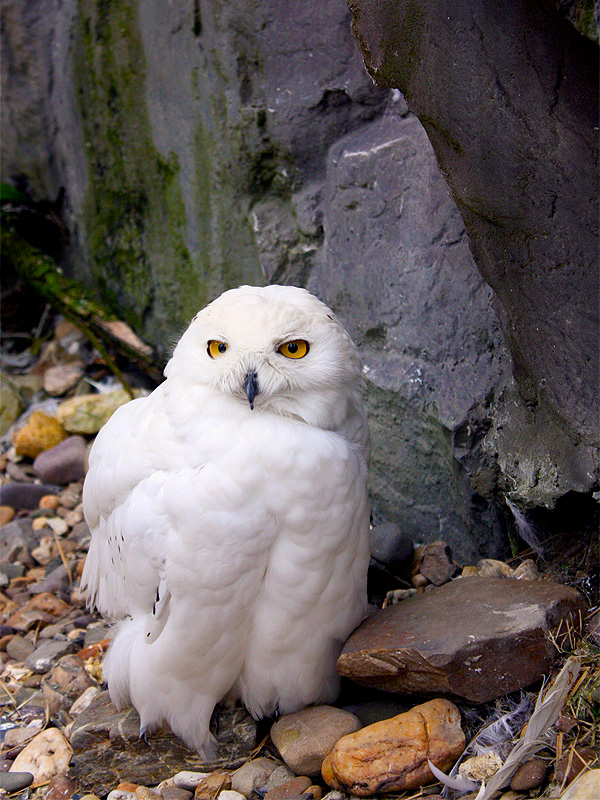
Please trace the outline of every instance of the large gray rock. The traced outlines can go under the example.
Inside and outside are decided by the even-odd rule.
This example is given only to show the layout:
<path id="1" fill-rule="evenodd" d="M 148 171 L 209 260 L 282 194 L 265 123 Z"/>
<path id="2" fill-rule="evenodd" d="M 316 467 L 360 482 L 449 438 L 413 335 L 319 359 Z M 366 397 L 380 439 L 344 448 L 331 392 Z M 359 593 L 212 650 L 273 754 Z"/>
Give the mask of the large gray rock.
<path id="1" fill-rule="evenodd" d="M 73 749 L 73 756 L 70 767 L 81 788 L 103 796 L 124 777 L 132 782 L 147 786 L 153 786 L 182 770 L 208 772 L 218 769 L 230 769 L 238 767 L 249 758 L 256 744 L 256 724 L 243 708 L 222 709 L 219 718 L 219 750 L 216 758 L 208 763 L 184 745 L 182 741 L 168 730 L 159 730 L 147 736 L 147 745 L 140 737 L 140 722 L 138 713 L 130 707 L 118 712 L 110 701 L 108 692 L 101 692 L 76 719 L 71 730 L 70 743 Z"/>
<path id="2" fill-rule="evenodd" d="M 508 425 L 494 424 L 498 460 L 508 471 L 516 497 L 549 504 L 568 489 L 588 490 L 598 482 L 599 411 L 598 322 L 599 295 L 598 242 L 598 44 L 580 34 L 548 3 L 520 0 L 499 4 L 491 0 L 451 0 L 440 14 L 439 4 L 425 0 L 382 4 L 373 0 L 350 0 L 355 32 L 370 73 L 379 86 L 398 87 L 424 125 L 449 188 L 463 218 L 477 266 L 498 297 L 518 389 L 499 399 L 500 415 L 509 416 Z M 537 480 L 538 490 L 528 493 Z"/>
<path id="3" fill-rule="evenodd" d="M 483 703 L 529 685 L 548 672 L 559 654 L 553 638 L 566 645 L 570 629 L 580 630 L 587 606 L 583 598 L 574 588 L 543 581 L 526 581 L 474 577 L 458 579 L 387 608 L 363 622 L 347 641 L 338 660 L 338 670 L 341 675 L 368 686 L 392 692 L 443 695 L 476 703 Z"/>
<path id="4" fill-rule="evenodd" d="M 310 276 L 309 287 L 321 295 L 344 320 L 363 355 L 367 385 L 367 404 L 373 439 L 372 486 L 376 515 L 396 521 L 414 541 L 443 538 L 460 558 L 467 560 L 480 552 L 503 553 L 504 524 L 493 502 L 496 485 L 493 462 L 482 450 L 480 442 L 489 425 L 489 401 L 495 390 L 510 380 L 508 359 L 499 324 L 490 302 L 493 293 L 477 273 L 469 253 L 463 224 L 447 193 L 423 128 L 416 119 L 392 114 L 345 137 L 330 150 L 324 206 L 325 251 Z"/>

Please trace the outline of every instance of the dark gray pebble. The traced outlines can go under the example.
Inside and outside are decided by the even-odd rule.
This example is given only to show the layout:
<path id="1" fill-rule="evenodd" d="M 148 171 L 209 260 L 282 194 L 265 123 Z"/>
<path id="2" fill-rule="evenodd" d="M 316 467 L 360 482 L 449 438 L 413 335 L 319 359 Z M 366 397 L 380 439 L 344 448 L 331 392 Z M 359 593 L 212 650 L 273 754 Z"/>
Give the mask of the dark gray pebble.
<path id="1" fill-rule="evenodd" d="M 176 787 L 165 787 L 160 790 L 160 794 L 163 800 L 189 800 L 193 797 L 193 793 L 184 789 Z"/>
<path id="2" fill-rule="evenodd" d="M 16 792 L 26 788 L 33 782 L 33 775 L 28 772 L 6 772 L 4 773 L 0 773 L 0 788 L 9 793 Z"/>
<path id="3" fill-rule="evenodd" d="M 80 436 L 70 436 L 54 447 L 39 454 L 34 461 L 33 468 L 36 474 L 42 481 L 64 485 L 84 478 L 86 471 L 85 467 L 87 444 L 86 440 Z"/>
<path id="4" fill-rule="evenodd" d="M 404 564 L 411 558 L 413 551 L 413 543 L 411 538 L 394 523 L 385 523 L 375 526 L 370 532 L 369 537 L 371 557 L 378 562 L 390 568 L 397 568 Z"/>
<path id="5" fill-rule="evenodd" d="M 74 628 L 85 628 L 93 622 L 97 621 L 97 616 L 90 614 L 85 614 L 75 618 L 73 621 Z"/>
<path id="6" fill-rule="evenodd" d="M 9 506 L 16 510 L 32 510 L 37 508 L 42 497 L 49 494 L 57 494 L 56 488 L 52 486 L 29 483 L 16 483 L 12 482 L 0 486 L 0 505 L 4 505 Z"/>

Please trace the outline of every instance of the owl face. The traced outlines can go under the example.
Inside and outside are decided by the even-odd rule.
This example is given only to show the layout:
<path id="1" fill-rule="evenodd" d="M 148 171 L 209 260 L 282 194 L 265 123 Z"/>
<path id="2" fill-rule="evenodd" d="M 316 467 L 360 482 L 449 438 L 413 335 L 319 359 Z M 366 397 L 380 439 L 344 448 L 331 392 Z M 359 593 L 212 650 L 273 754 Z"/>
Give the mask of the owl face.
<path id="1" fill-rule="evenodd" d="M 334 395 L 360 389 L 361 367 L 356 349 L 346 332 L 326 306 L 305 290 L 294 287 L 270 286 L 266 287 L 242 287 L 225 293 L 198 314 L 180 341 L 167 369 L 169 378 L 178 376 L 237 399 L 250 410 L 270 410 L 305 419 L 306 403 L 336 403 Z"/>

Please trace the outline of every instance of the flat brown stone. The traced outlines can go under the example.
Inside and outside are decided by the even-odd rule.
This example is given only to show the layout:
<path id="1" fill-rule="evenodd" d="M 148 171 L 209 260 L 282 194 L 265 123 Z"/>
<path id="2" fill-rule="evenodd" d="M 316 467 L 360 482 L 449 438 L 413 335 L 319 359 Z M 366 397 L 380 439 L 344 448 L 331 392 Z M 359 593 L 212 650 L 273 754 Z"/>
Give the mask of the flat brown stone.
<path id="1" fill-rule="evenodd" d="M 361 684 L 397 693 L 442 694 L 476 703 L 485 702 L 531 684 L 550 669 L 558 653 L 551 636 L 562 638 L 570 628 L 579 629 L 587 605 L 581 595 L 570 587 L 543 581 L 520 581 L 497 578 L 461 578 L 387 608 L 366 620 L 349 638 L 338 660 L 338 673 Z"/>

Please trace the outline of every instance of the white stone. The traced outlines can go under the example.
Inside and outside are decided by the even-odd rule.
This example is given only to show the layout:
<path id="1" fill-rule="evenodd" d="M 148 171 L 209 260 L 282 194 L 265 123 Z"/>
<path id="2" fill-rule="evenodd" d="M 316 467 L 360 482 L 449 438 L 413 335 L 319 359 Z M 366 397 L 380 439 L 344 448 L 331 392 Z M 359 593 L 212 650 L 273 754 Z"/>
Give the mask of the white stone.
<path id="1" fill-rule="evenodd" d="M 100 691 L 99 687 L 90 686 L 75 700 L 69 710 L 69 716 L 76 717 L 86 709 L 87 709 L 95 697 Z"/>
<path id="2" fill-rule="evenodd" d="M 233 790 L 223 790 L 218 796 L 218 800 L 246 800 L 245 795 L 237 791 Z"/>
<path id="3" fill-rule="evenodd" d="M 67 524 L 66 520 L 59 517 L 55 517 L 47 519 L 47 525 L 58 535 L 63 535 L 67 533 L 69 529 L 69 525 Z"/>
<path id="4" fill-rule="evenodd" d="M 21 752 L 14 761 L 9 771 L 14 772 L 29 772 L 34 775 L 34 783 L 46 781 L 57 775 L 65 774 L 67 772 L 72 752 L 67 740 L 57 728 L 49 728 L 37 735 Z"/>
<path id="5" fill-rule="evenodd" d="M 490 777 L 496 773 L 503 763 L 502 758 L 496 753 L 492 751 L 487 753 L 469 758 L 459 766 L 459 774 L 463 777 L 476 782 L 487 781 Z"/>
<path id="6" fill-rule="evenodd" d="M 72 362 L 67 364 L 63 364 L 48 368 L 44 374 L 44 389 L 46 393 L 52 396 L 61 396 L 76 386 L 83 374 L 83 364 L 80 362 Z"/>
<path id="7" fill-rule="evenodd" d="M 188 771 L 181 771 L 171 778 L 175 787 L 185 789 L 190 791 L 194 791 L 201 781 L 205 779 L 211 773 L 207 773 Z"/>

